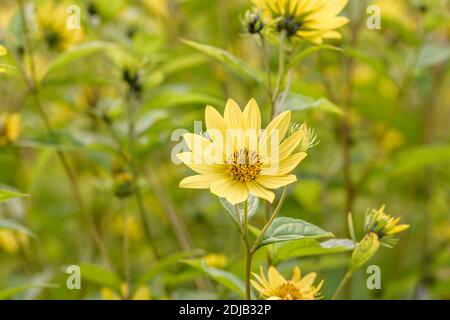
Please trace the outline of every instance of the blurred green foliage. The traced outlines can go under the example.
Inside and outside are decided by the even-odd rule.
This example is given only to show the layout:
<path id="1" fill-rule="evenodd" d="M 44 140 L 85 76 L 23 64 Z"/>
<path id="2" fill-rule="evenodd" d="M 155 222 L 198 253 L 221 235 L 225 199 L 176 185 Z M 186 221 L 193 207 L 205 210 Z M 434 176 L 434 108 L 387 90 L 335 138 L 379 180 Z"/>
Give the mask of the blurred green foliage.
<path id="1" fill-rule="evenodd" d="M 0 42 L 9 52 L 1 61 L 7 65 L 5 74 L 0 75 L 0 113 L 20 113 L 22 124 L 21 137 L 11 145 L 0 145 L 0 167 L 1 201 L 11 192 L 24 192 L 32 197 L 10 199 L 0 204 L 0 230 L 12 231 L 0 241 L 0 298 L 93 299 L 104 297 L 101 289 L 108 288 L 126 296 L 122 287 L 127 278 L 123 247 L 124 217 L 127 217 L 131 291 L 143 286 L 150 289 L 150 298 L 241 298 L 243 273 L 243 250 L 239 235 L 218 199 L 206 191 L 178 189 L 178 183 L 189 171 L 171 161 L 171 152 L 177 141 L 171 141 L 171 132 L 181 127 L 193 132 L 193 121 L 202 121 L 205 104 L 211 104 L 221 111 L 229 96 L 242 104 L 255 96 L 263 110 L 263 122 L 268 123 L 269 103 L 263 83 L 263 63 L 258 44 L 241 26 L 240 20 L 251 1 L 157 0 L 134 1 L 120 0 L 52 1 L 63 6 L 76 5 L 80 8 L 83 40 L 64 51 L 52 49 L 35 30 L 34 19 L 30 20 L 36 79 L 40 84 L 40 99 L 53 131 L 49 133 L 41 117 L 38 102 L 23 76 L 31 73 L 18 1 L 2 0 L 0 6 Z M 365 269 L 358 270 L 351 285 L 353 298 L 370 299 L 450 298 L 450 133 L 447 122 L 450 117 L 450 0 L 423 0 L 373 1 L 351 0 L 345 12 L 351 23 L 342 29 L 343 39 L 329 43 L 343 50 L 322 50 L 300 57 L 296 68 L 288 105 L 292 104 L 293 120 L 314 127 L 320 142 L 296 170 L 299 181 L 291 189 L 281 215 L 311 222 L 341 238 L 348 238 L 346 195 L 348 191 L 343 172 L 342 112 L 347 112 L 350 128 L 350 174 L 352 186 L 350 201 L 358 239 L 362 238 L 365 210 L 386 203 L 390 212 L 412 226 L 402 235 L 396 249 L 380 251 L 371 263 L 381 266 L 382 286 L 380 290 L 367 290 Z M 294 248 L 268 246 L 255 256 L 254 271 L 266 263 L 267 253 L 271 253 L 280 270 L 288 273 L 296 264 L 306 272 L 315 271 L 326 281 L 323 290 L 325 298 L 331 298 L 349 263 L 351 243 L 330 243 L 325 247 L 315 240 L 308 240 L 315 249 L 309 254 L 295 254 Z M 140 175 L 137 179 L 153 241 L 150 246 L 139 210 L 139 204 L 133 196 L 116 197 L 118 163 L 130 147 L 126 133 L 130 91 L 137 100 L 135 156 Z M 86 219 L 73 196 L 70 181 L 57 158 L 62 149 L 79 184 L 84 205 L 106 247 L 112 266 L 106 264 L 92 239 Z M 67 290 L 65 268 L 70 265 L 81 265 L 82 290 Z M 367 7 L 372 4 L 381 6 L 381 30 L 366 28 Z M 227 263 L 218 267 L 205 264 L 201 257 L 210 253 L 226 255 Z M 254 226 L 262 226 L 264 219 L 262 203 L 251 221 Z M 269 45 L 270 64 L 275 70 L 277 47 Z M 47 1 L 24 1 L 26 5 L 43 6 Z"/>

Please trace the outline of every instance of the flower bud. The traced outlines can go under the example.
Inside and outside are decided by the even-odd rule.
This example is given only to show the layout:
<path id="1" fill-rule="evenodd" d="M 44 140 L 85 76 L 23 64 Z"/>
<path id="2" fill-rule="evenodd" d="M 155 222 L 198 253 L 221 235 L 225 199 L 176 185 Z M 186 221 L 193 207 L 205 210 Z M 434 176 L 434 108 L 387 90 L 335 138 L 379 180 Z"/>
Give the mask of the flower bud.
<path id="1" fill-rule="evenodd" d="M 133 192 L 134 190 L 133 179 L 132 175 L 126 172 L 122 172 L 114 176 L 114 192 L 116 196 L 120 198 L 124 198 L 130 196 Z"/>
<path id="2" fill-rule="evenodd" d="M 350 265 L 349 271 L 352 273 L 359 269 L 361 267 L 374 256 L 378 249 L 380 245 L 378 236 L 374 233 L 370 232 L 357 244 L 353 252 Z"/>
<path id="3" fill-rule="evenodd" d="M 249 10 L 245 13 L 243 24 L 247 31 L 251 34 L 258 34 L 263 30 L 264 26 L 264 24 L 262 20 L 262 14 L 261 10 L 255 9 L 256 8 Z"/>

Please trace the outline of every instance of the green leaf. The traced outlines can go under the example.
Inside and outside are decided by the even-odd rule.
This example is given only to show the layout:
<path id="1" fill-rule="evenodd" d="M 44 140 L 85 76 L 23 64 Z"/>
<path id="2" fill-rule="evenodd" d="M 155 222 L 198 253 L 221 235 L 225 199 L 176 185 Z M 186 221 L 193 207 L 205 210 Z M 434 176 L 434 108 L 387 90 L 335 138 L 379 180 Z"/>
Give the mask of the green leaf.
<path id="1" fill-rule="evenodd" d="M 329 45 L 320 45 L 316 46 L 313 46 L 306 49 L 297 54 L 292 58 L 287 67 L 286 70 L 288 70 L 294 67 L 304 60 L 305 59 L 314 53 L 322 50 L 326 50 L 343 51 L 343 49 L 335 46 Z"/>
<path id="2" fill-rule="evenodd" d="M 58 286 L 54 284 L 40 283 L 36 283 L 34 284 L 26 284 L 18 286 L 5 289 L 0 291 L 0 300 L 5 300 L 13 298 L 15 295 L 30 289 L 39 288 L 54 288 Z"/>
<path id="3" fill-rule="evenodd" d="M 60 69 L 77 60 L 87 56 L 98 52 L 104 50 L 110 50 L 117 47 L 111 43 L 100 41 L 94 41 L 92 42 L 83 43 L 70 49 L 64 53 L 60 55 L 51 62 L 48 67 L 44 78 L 46 77 L 54 71 Z"/>
<path id="4" fill-rule="evenodd" d="M 439 64 L 443 63 L 450 58 L 450 46 L 429 45 L 425 45 L 422 49 L 419 55 L 416 66 L 419 69 L 430 67 Z"/>
<path id="5" fill-rule="evenodd" d="M 0 229 L 7 229 L 20 232 L 29 236 L 35 238 L 35 235 L 30 229 L 15 221 L 10 219 L 0 219 Z"/>
<path id="6" fill-rule="evenodd" d="M 272 257 L 273 264 L 278 264 L 286 260 L 308 256 L 312 256 L 346 252 L 353 250 L 354 244 L 352 240 L 348 239 L 332 239 L 322 242 L 320 242 L 315 239 L 307 238 L 299 240 L 291 241 L 287 243 L 278 244 L 274 254 Z"/>
<path id="7" fill-rule="evenodd" d="M 78 149 L 83 147 L 83 143 L 68 133 L 66 132 L 55 132 L 51 134 L 27 140 L 21 140 L 15 143 L 17 145 L 23 147 L 37 148 L 52 149 L 65 150 L 69 150 Z"/>
<path id="8" fill-rule="evenodd" d="M 327 99 L 322 97 L 322 98 L 317 99 L 307 96 L 302 95 L 297 93 L 289 93 L 288 97 L 286 101 L 286 109 L 294 111 L 300 111 L 304 110 L 315 109 L 340 115 L 344 112 L 337 106 L 333 103 Z"/>
<path id="9" fill-rule="evenodd" d="M 391 175 L 396 176 L 413 174 L 425 168 L 433 166 L 440 166 L 445 167 L 450 164 L 450 146 L 442 145 L 427 145 L 423 146 L 409 148 L 402 151 L 395 157 L 391 171 Z"/>
<path id="10" fill-rule="evenodd" d="M 194 250 L 192 251 L 188 251 L 178 252 L 169 256 L 165 257 L 159 261 L 138 279 L 138 283 L 145 283 L 149 281 L 159 274 L 160 274 L 174 265 L 180 262 L 181 260 L 194 255 L 199 254 L 203 251 L 199 250 Z"/>
<path id="11" fill-rule="evenodd" d="M 207 105 L 211 105 L 215 106 L 222 105 L 225 103 L 223 100 L 209 94 L 201 93 L 191 92 L 184 90 L 178 90 L 174 89 L 172 90 L 168 90 L 155 96 L 149 101 L 143 105 L 142 109 L 145 111 L 155 108 L 163 108 L 177 107 L 187 105 L 199 105 L 203 106 Z"/>
<path id="12" fill-rule="evenodd" d="M 241 203 L 236 206 L 234 206 L 225 199 L 223 198 L 219 198 L 220 202 L 224 208 L 225 208 L 227 213 L 230 215 L 234 222 L 235 223 L 239 226 L 239 221 L 236 212 L 236 207 L 237 207 L 240 213 L 240 221 L 243 222 L 244 216 L 244 203 Z M 248 213 L 247 211 L 248 222 L 254 216 L 258 208 L 259 203 L 259 199 L 253 195 L 249 195 L 248 202 Z"/>
<path id="13" fill-rule="evenodd" d="M 213 280 L 239 295 L 241 298 L 245 298 L 245 286 L 242 280 L 237 277 L 231 273 L 226 271 L 211 267 L 208 266 L 204 261 L 200 260 L 185 260 L 183 262 L 196 269 L 206 274 Z"/>
<path id="14" fill-rule="evenodd" d="M 273 243 L 302 239 L 306 238 L 315 239 L 327 237 L 333 237 L 332 233 L 325 231 L 318 227 L 308 222 L 302 220 L 289 217 L 278 217 L 280 218 L 275 218 L 271 225 L 270 225 L 261 241 L 260 246 L 267 245 Z"/>
<path id="15" fill-rule="evenodd" d="M 157 121 L 168 118 L 168 113 L 164 110 L 156 109 L 158 110 L 151 110 L 139 116 L 139 119 L 137 120 L 136 127 L 136 137 L 140 137 L 146 133 Z"/>
<path id="16" fill-rule="evenodd" d="M 10 199 L 21 197 L 29 197 L 29 195 L 15 192 L 9 190 L 1 189 L 0 190 L 0 203 L 6 201 Z"/>
<path id="17" fill-rule="evenodd" d="M 247 77 L 257 82 L 257 83 L 264 84 L 261 76 L 259 76 L 259 72 L 253 69 L 242 60 L 238 58 L 229 52 L 220 48 L 215 47 L 210 45 L 203 44 L 196 42 L 183 39 L 181 41 L 186 44 L 193 48 L 202 52 L 224 63 L 230 67 L 234 71 L 239 74 Z"/>
<path id="18" fill-rule="evenodd" d="M 119 277 L 113 272 L 109 270 L 99 266 L 91 264 L 82 264 L 80 266 L 82 279 L 95 284 L 106 287 L 111 288 L 117 291 L 120 291 L 121 281 Z"/>

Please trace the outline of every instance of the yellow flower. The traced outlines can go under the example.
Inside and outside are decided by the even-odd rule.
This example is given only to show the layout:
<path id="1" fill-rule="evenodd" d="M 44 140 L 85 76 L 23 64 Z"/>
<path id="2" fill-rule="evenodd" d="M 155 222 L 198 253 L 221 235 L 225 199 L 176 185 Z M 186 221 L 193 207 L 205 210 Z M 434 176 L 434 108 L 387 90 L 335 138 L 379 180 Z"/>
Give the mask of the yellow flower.
<path id="1" fill-rule="evenodd" d="M 6 113 L 0 115 L 0 145 L 5 145 L 16 141 L 20 134 L 21 128 L 21 118 L 19 114 L 15 113 Z"/>
<path id="2" fill-rule="evenodd" d="M 316 44 L 321 44 L 324 39 L 341 39 L 341 34 L 335 30 L 343 26 L 348 23 L 348 19 L 338 15 L 348 3 L 348 0 L 252 0 L 253 4 L 258 8 L 262 9 L 266 18 L 271 25 L 275 27 L 277 31 L 285 31 L 288 37 L 295 36 L 312 42 Z"/>
<path id="3" fill-rule="evenodd" d="M 273 202 L 275 196 L 273 192 L 268 190 L 280 188 L 296 181 L 296 176 L 290 173 L 308 154 L 304 152 L 295 152 L 305 131 L 299 130 L 288 137 L 284 139 L 289 128 L 291 115 L 290 111 L 285 111 L 273 119 L 265 130 L 261 130 L 261 116 L 258 104 L 254 99 L 250 99 L 243 112 L 234 100 L 229 99 L 226 105 L 223 118 L 212 106 L 206 106 L 205 117 L 207 131 L 205 135 L 201 135 L 188 133 L 183 135 L 184 140 L 191 151 L 177 154 L 178 159 L 199 174 L 183 179 L 180 183 L 181 188 L 208 189 L 217 196 L 224 198 L 233 205 L 240 203 L 248 199 L 249 194 Z"/>
<path id="4" fill-rule="evenodd" d="M 216 254 L 212 253 L 205 256 L 202 259 L 209 267 L 222 268 L 222 269 L 226 267 L 228 263 L 228 259 L 226 255 L 222 254 Z"/>
<path id="5" fill-rule="evenodd" d="M 127 230 L 130 240 L 134 241 L 138 241 L 144 238 L 144 232 L 141 225 L 137 220 L 135 216 L 131 215 L 129 215 L 127 219 Z M 122 215 L 117 216 L 117 217 L 114 222 L 115 231 L 119 234 L 123 234 L 124 230 L 124 220 Z"/>
<path id="6" fill-rule="evenodd" d="M 268 277 L 264 276 L 263 268 L 260 269 L 260 275 L 253 273 L 253 275 L 257 281 L 251 279 L 251 282 L 254 288 L 259 291 L 260 295 L 268 300 L 314 300 L 320 298 L 320 290 L 324 282 L 323 280 L 316 286 L 313 285 L 316 277 L 316 273 L 310 273 L 302 278 L 300 269 L 297 267 L 294 268 L 291 280 L 287 280 L 279 273 L 275 267 L 270 266 L 268 272 Z"/>
<path id="7" fill-rule="evenodd" d="M 385 204 L 379 210 L 372 209 L 366 214 L 365 221 L 365 231 L 368 233 L 373 233 L 377 235 L 381 243 L 382 244 L 388 247 L 392 247 L 398 240 L 394 235 L 409 228 L 409 225 L 405 224 L 399 225 L 398 224 L 400 217 L 395 218 L 388 214 L 384 212 Z"/>
<path id="8" fill-rule="evenodd" d="M 0 229 L 0 249 L 8 253 L 17 253 L 19 250 L 21 246 L 27 246 L 28 244 L 28 237 L 24 234 L 19 232 L 15 232 L 8 230 L 4 229 Z"/>
<path id="9" fill-rule="evenodd" d="M 7 51 L 5 47 L 1 45 L 0 46 L 0 57 L 6 55 L 7 53 Z M 5 69 L 0 66 L 0 74 L 3 73 L 4 73 Z"/>
<path id="10" fill-rule="evenodd" d="M 54 5 L 51 1 L 47 1 L 46 3 L 38 5 L 36 13 L 39 34 L 42 39 L 47 45 L 51 49 L 59 51 L 63 51 L 82 41 L 84 34 L 81 28 L 79 29 L 69 29 L 67 25 L 67 20 L 69 16 L 66 5 Z"/>
<path id="11" fill-rule="evenodd" d="M 119 296 L 114 290 L 105 287 L 101 289 L 101 295 L 103 300 L 123 300 L 125 296 L 126 297 L 128 292 L 128 288 L 127 284 L 123 283 L 121 287 L 121 291 Z M 151 298 L 151 294 L 150 289 L 146 286 L 138 286 L 134 292 L 131 297 L 131 300 L 150 300 Z"/>

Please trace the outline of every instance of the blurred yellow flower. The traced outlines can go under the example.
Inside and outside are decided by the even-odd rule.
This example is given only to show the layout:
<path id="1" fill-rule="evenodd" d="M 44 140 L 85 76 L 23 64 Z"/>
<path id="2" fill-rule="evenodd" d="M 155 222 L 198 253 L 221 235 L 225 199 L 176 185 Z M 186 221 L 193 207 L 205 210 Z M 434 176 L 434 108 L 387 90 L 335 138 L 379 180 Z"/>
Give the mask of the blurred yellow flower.
<path id="1" fill-rule="evenodd" d="M 1 45 L 0 46 L 0 57 L 6 55 L 7 53 L 7 51 L 5 47 Z M 3 74 L 5 70 L 3 70 L 5 69 L 1 67 L 1 64 L 0 67 L 0 75 L 2 72 Z"/>
<path id="2" fill-rule="evenodd" d="M 264 276 L 263 268 L 260 269 L 260 276 L 253 272 L 253 275 L 256 280 L 251 280 L 253 287 L 258 290 L 262 298 L 266 298 L 268 300 L 314 300 L 320 298 L 320 290 L 324 282 L 323 279 L 317 286 L 313 285 L 316 278 L 316 273 L 310 273 L 302 278 L 300 269 L 297 267 L 294 268 L 291 280 L 287 280 L 279 273 L 275 267 L 270 266 L 268 272 L 268 277 Z"/>
<path id="3" fill-rule="evenodd" d="M 124 283 L 123 283 L 121 287 L 121 290 L 120 295 L 113 290 L 109 288 L 105 287 L 101 289 L 101 295 L 103 300 L 124 300 L 127 295 L 128 297 L 128 285 Z M 146 286 L 138 286 L 134 292 L 131 296 L 130 300 L 150 300 L 151 298 L 151 294 L 150 289 Z"/>
<path id="4" fill-rule="evenodd" d="M 17 253 L 22 245 L 24 247 L 28 245 L 28 238 L 25 234 L 18 232 L 10 231 L 12 230 L 1 229 L 0 232 L 0 249 L 8 253 Z"/>
<path id="5" fill-rule="evenodd" d="M 21 130 L 21 118 L 19 114 L 15 113 L 5 113 L 0 115 L 0 145 L 4 145 L 15 142 L 18 138 L 20 134 Z"/>
<path id="6" fill-rule="evenodd" d="M 205 119 L 207 129 L 206 136 L 188 133 L 183 135 L 184 140 L 191 151 L 177 154 L 178 159 L 199 174 L 183 179 L 180 183 L 181 188 L 208 189 L 217 196 L 224 198 L 233 205 L 240 203 L 248 199 L 249 194 L 273 202 L 275 194 L 267 189 L 276 189 L 295 182 L 298 178 L 290 172 L 307 156 L 306 152 L 294 152 L 302 140 L 305 131 L 299 130 L 286 138 L 285 137 L 290 125 L 291 114 L 289 110 L 280 114 L 271 121 L 265 131 L 261 129 L 261 116 L 258 104 L 254 99 L 250 99 L 243 112 L 234 100 L 229 99 L 226 105 L 223 118 L 212 106 L 206 106 Z"/>
<path id="7" fill-rule="evenodd" d="M 134 241 L 138 241 L 142 239 L 143 239 L 144 233 L 141 224 L 137 221 L 136 217 L 132 215 L 128 215 L 127 222 L 127 229 L 130 240 Z M 122 234 L 123 234 L 124 230 L 124 223 L 123 216 L 119 215 L 115 220 L 115 229 L 117 233 Z"/>
<path id="8" fill-rule="evenodd" d="M 405 224 L 399 225 L 400 217 L 395 218 L 388 214 L 384 212 L 385 206 L 384 204 L 379 210 L 372 209 L 366 214 L 365 221 L 365 231 L 368 233 L 373 233 L 377 235 L 381 243 L 388 247 L 392 247 L 398 240 L 394 235 L 409 228 L 409 225 Z"/>
<path id="9" fill-rule="evenodd" d="M 252 0 L 253 4 L 264 12 L 264 15 L 270 25 L 274 26 L 277 31 L 285 31 L 288 37 L 295 36 L 312 42 L 316 44 L 321 44 L 324 39 L 341 39 L 341 34 L 335 30 L 343 26 L 349 22 L 348 18 L 338 15 L 344 8 L 347 4 L 349 0 Z"/>
<path id="10" fill-rule="evenodd" d="M 216 254 L 212 253 L 205 256 L 201 259 L 210 267 L 220 268 L 222 269 L 226 267 L 228 263 L 228 259 L 226 255 L 222 254 Z"/>
<path id="11" fill-rule="evenodd" d="M 84 36 L 82 29 L 69 29 L 67 25 L 68 14 L 66 5 L 57 5 L 50 1 L 47 1 L 46 3 L 38 5 L 36 8 L 36 15 L 38 27 L 38 32 L 41 38 L 51 50 L 63 51 L 80 42 L 83 40 Z"/>

